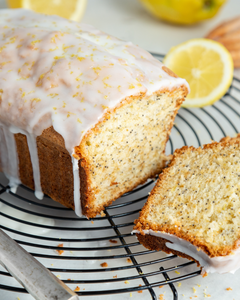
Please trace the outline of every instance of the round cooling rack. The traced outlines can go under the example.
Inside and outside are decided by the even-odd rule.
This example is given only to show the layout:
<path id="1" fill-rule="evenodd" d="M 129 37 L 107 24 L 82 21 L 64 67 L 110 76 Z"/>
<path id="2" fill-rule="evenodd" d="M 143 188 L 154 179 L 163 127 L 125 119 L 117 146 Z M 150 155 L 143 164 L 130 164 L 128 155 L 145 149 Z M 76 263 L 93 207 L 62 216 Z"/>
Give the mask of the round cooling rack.
<path id="1" fill-rule="evenodd" d="M 131 192 L 124 195 L 105 210 L 105 216 L 88 220 L 84 218 L 78 218 L 72 210 L 68 209 L 53 201 L 47 196 L 41 201 L 35 198 L 33 192 L 24 186 L 20 186 L 16 194 L 11 193 L 8 188 L 6 178 L 1 174 L 0 179 L 0 227 L 9 235 L 63 281 L 73 290 L 77 288 L 80 298 L 97 299 L 159 299 L 159 294 L 164 293 L 164 299 L 179 299 L 180 281 L 189 280 L 193 277 L 200 275 L 200 270 L 194 262 L 161 252 L 146 250 L 131 233 L 134 221 L 138 216 L 140 210 L 146 201 L 148 194 L 154 186 L 154 180 L 149 181 Z M 233 136 L 240 131 L 240 80 L 234 78 L 232 85 L 224 97 L 214 105 L 199 109 L 189 109 L 181 108 L 176 118 L 166 150 L 167 154 L 173 153 L 175 149 L 186 145 L 201 146 L 214 140 L 218 141 L 226 135 Z M 14 300 L 12 299 L 28 300 L 33 299 L 27 292 L 4 268 L 0 266 L 0 285 L 1 293 L 0 300 Z M 161 60 L 161 55 L 154 55 Z M 164 286 L 160 290 L 159 286 Z"/>

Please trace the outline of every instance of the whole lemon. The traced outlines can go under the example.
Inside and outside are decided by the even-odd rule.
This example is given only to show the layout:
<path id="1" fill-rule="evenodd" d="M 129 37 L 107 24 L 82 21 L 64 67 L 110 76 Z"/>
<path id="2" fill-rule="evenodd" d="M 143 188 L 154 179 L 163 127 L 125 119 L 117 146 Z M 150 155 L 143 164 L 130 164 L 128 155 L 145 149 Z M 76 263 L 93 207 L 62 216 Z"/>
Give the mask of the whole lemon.
<path id="1" fill-rule="evenodd" d="M 149 12 L 158 17 L 164 20 L 172 23 L 183 24 L 191 24 L 196 23 L 203 20 L 211 18 L 216 15 L 221 6 L 227 1 L 225 0 L 140 0 Z"/>

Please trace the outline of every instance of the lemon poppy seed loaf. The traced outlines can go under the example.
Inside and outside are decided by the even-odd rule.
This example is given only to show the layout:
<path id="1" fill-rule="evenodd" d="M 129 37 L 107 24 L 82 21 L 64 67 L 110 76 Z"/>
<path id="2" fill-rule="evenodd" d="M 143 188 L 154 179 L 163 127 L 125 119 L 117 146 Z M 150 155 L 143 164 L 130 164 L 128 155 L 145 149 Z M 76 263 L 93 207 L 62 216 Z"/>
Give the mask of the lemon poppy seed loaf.
<path id="1" fill-rule="evenodd" d="M 81 24 L 57 17 L 38 14 L 27 10 L 0 10 L 0 64 L 1 68 L 0 79 L 0 147 L 1 169 L 9 179 L 9 184 L 13 191 L 21 183 L 35 190 L 35 195 L 41 199 L 44 193 L 66 206 L 75 209 L 77 215 L 85 215 L 89 218 L 97 215 L 114 200 L 160 172 L 165 164 L 165 148 L 175 116 L 188 91 L 188 85 L 185 80 L 178 77 L 147 52 L 129 42 L 124 42 L 95 29 L 89 25 Z"/>
<path id="2" fill-rule="evenodd" d="M 161 174 L 144 207 L 141 212 L 134 229 L 140 242 L 149 249 L 161 250 L 194 260 L 202 267 L 203 272 L 216 272 L 223 273 L 236 271 L 240 266 L 240 246 L 239 242 L 240 234 L 240 134 L 235 138 L 223 138 L 220 143 L 214 142 L 201 148 L 184 147 L 175 151 L 172 162 Z"/>

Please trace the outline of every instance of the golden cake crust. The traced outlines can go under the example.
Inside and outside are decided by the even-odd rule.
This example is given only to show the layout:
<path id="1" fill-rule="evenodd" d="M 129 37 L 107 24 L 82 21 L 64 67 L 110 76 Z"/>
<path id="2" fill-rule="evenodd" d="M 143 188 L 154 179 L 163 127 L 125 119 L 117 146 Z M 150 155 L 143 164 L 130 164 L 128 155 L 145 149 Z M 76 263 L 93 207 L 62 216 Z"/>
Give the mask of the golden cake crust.
<path id="1" fill-rule="evenodd" d="M 196 262 L 198 266 L 200 266 L 199 262 L 190 256 L 176 250 L 171 249 L 166 246 L 166 242 L 167 243 L 171 242 L 163 238 L 150 235 L 146 234 L 146 235 L 139 234 L 137 233 L 136 235 L 140 243 L 145 247 L 150 250 L 164 251 L 165 253 L 169 254 L 173 254 L 179 256 L 183 258 L 188 258 L 186 259 L 192 260 Z"/>

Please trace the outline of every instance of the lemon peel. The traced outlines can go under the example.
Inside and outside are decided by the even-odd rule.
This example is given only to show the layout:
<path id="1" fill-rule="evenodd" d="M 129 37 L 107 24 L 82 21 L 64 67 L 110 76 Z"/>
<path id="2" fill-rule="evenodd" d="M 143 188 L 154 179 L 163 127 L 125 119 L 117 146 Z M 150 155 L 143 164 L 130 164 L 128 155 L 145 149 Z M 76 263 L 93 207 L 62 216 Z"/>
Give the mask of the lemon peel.
<path id="1" fill-rule="evenodd" d="M 147 10 L 156 17 L 169 22 L 179 24 L 187 25 L 199 22 L 213 17 L 217 14 L 219 10 L 226 1 L 227 0 L 180 0 L 182 1 L 176 0 L 139 0 Z"/>

